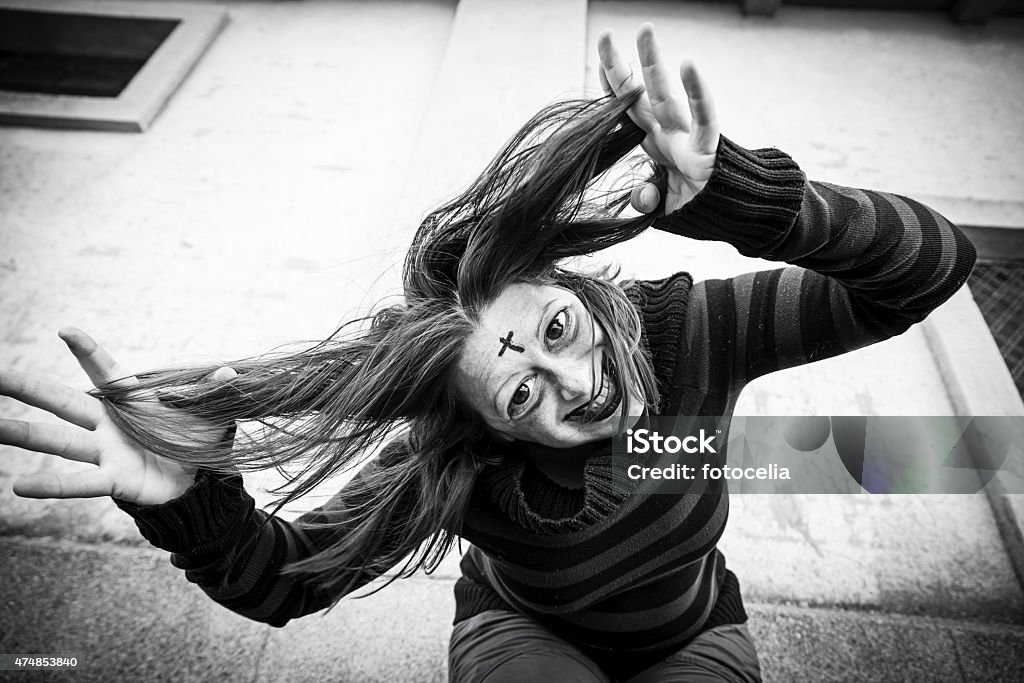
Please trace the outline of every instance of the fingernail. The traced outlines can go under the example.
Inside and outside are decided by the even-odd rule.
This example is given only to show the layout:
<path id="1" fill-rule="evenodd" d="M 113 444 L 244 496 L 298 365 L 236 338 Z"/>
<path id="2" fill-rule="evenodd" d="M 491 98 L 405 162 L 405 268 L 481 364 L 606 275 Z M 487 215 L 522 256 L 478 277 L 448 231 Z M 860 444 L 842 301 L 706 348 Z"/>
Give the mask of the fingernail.
<path id="1" fill-rule="evenodd" d="M 237 372 L 232 367 L 224 366 L 215 371 L 214 378 L 220 381 L 228 381 L 237 377 Z"/>
<path id="2" fill-rule="evenodd" d="M 650 185 L 648 185 L 641 190 L 641 201 L 645 208 L 652 210 L 657 207 L 659 200 L 659 194 L 656 188 Z"/>
<path id="3" fill-rule="evenodd" d="M 59 330 L 57 334 L 60 339 L 70 348 L 74 351 L 75 343 L 75 328 L 69 327 L 64 327 Z"/>

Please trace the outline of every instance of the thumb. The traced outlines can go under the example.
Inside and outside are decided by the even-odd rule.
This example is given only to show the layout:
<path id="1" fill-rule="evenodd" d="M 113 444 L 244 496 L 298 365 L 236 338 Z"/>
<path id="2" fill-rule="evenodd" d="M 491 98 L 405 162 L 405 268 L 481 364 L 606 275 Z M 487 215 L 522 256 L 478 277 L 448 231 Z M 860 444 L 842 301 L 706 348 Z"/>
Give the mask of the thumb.
<path id="1" fill-rule="evenodd" d="M 631 204 L 635 211 L 645 214 L 651 213 L 658 209 L 661 202 L 661 196 L 657 186 L 652 183 L 645 183 L 633 188 L 631 195 Z"/>
<path id="2" fill-rule="evenodd" d="M 210 398 L 217 395 L 222 395 L 223 390 L 229 390 L 229 382 L 238 376 L 236 371 L 231 366 L 221 366 L 213 372 L 203 377 L 199 384 L 200 388 L 198 393 L 191 392 L 183 393 L 176 391 L 160 391 L 160 400 L 164 403 L 173 407 L 186 409 L 196 401 L 205 398 Z"/>
<path id="3" fill-rule="evenodd" d="M 127 374 L 104 347 L 100 346 L 92 337 L 76 327 L 64 327 L 59 330 L 58 335 L 66 344 L 96 388 L 109 384 L 130 386 L 139 383 L 136 378 Z"/>
<path id="4" fill-rule="evenodd" d="M 237 377 L 237 373 L 231 366 L 222 366 L 208 376 L 205 380 L 207 382 L 227 382 Z"/>

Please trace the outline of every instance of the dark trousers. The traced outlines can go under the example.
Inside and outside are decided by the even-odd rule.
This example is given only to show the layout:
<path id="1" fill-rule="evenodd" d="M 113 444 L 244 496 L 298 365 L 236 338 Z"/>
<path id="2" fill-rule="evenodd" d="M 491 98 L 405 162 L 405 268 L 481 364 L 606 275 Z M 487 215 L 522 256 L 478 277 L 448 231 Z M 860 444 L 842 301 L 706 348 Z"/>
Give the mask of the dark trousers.
<path id="1" fill-rule="evenodd" d="M 497 683 L 533 681 L 556 681 L 560 683 L 610 683 L 610 678 L 588 657 L 576 647 L 548 630 L 531 618 L 511 611 L 490 610 L 457 623 L 451 637 L 449 652 L 449 680 L 453 683 Z M 753 683 L 761 681 L 758 656 L 746 625 L 726 625 L 711 629 L 699 635 L 680 650 L 630 679 L 627 683 L 652 683 L 656 681 L 732 682 Z"/>

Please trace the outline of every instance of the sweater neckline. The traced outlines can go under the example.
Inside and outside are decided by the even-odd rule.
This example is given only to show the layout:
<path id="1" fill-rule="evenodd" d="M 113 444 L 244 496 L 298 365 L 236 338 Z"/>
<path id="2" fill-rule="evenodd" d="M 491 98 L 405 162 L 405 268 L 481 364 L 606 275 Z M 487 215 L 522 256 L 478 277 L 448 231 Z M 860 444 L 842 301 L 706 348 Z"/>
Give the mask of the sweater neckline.
<path id="1" fill-rule="evenodd" d="M 552 480 L 528 460 L 524 454 L 528 453 L 533 457 L 567 457 L 567 452 L 530 444 L 514 443 L 507 447 L 507 453 L 500 463 L 486 468 L 483 477 L 492 501 L 511 519 L 528 531 L 544 534 L 564 534 L 582 530 L 604 519 L 626 499 L 628 492 L 624 487 L 615 485 L 611 439 L 588 444 L 593 452 L 584 462 L 583 488 L 569 488 Z"/>

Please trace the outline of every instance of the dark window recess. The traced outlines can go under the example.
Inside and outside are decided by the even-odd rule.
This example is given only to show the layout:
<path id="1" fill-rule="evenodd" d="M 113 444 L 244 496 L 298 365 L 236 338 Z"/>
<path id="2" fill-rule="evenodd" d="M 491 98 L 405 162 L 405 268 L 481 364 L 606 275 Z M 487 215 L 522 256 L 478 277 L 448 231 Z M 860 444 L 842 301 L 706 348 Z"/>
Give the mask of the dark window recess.
<path id="1" fill-rule="evenodd" d="M 0 9 L 0 90 L 49 94 L 116 98 L 178 24 L 178 20 L 134 18 Z"/>

